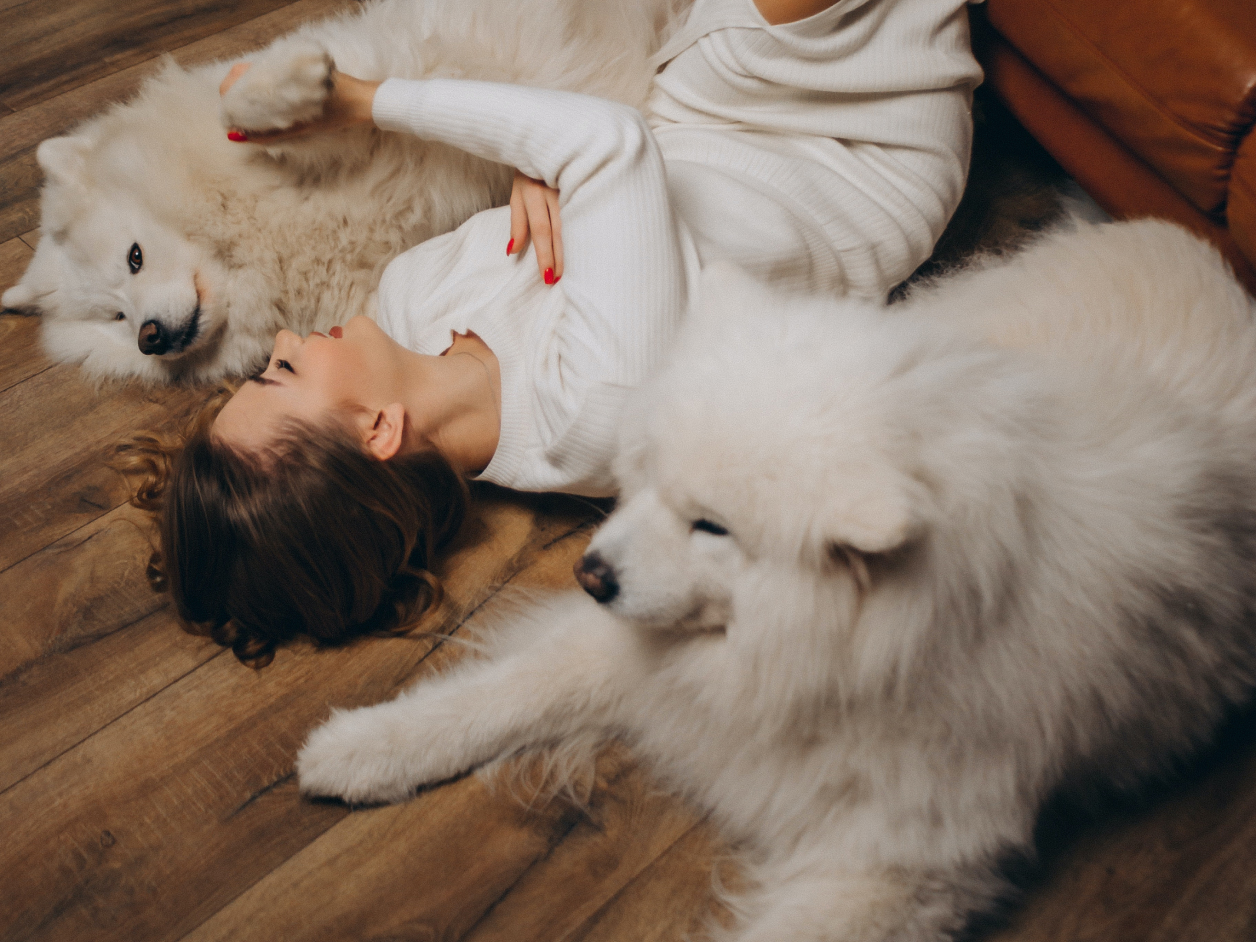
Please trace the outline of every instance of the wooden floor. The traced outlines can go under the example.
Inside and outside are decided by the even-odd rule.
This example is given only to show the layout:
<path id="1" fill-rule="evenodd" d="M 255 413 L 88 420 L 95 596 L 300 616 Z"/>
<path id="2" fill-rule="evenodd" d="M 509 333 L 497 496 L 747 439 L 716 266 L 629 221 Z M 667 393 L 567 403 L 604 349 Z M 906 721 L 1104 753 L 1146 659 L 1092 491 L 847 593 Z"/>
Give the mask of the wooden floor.
<path id="1" fill-rule="evenodd" d="M 729 851 L 690 810 L 657 793 L 622 748 L 605 753 L 587 809 L 557 801 L 531 810 L 470 776 L 400 806 L 358 811 L 299 798 L 292 772 L 294 754 L 308 730 L 334 706 L 368 704 L 459 656 L 457 647 L 422 635 L 364 642 L 344 650 L 282 649 L 272 667 L 254 673 L 212 644 L 179 631 L 166 600 L 144 584 L 148 532 L 105 460 L 111 446 L 131 430 L 172 425 L 203 393 L 190 389 L 90 388 L 39 352 L 36 319 L 0 316 L 0 940 L 153 940 L 511 940 L 681 940 L 708 917 L 712 867 L 733 868 Z M 1026 897 L 1002 921 L 975 930 L 982 940 L 1256 941 L 1256 720 L 1237 716 L 1217 746 L 1175 781 L 1136 801 L 1056 810 L 1042 819 L 1042 864 L 1025 874 Z M 0 289 L 16 281 L 39 238 L 35 145 L 135 89 L 163 52 L 189 63 L 240 53 L 306 20 L 349 5 L 345 0 L 71 0 L 0 0 Z M 471 634 L 503 586 L 570 587 L 570 570 L 599 514 L 576 500 L 485 492 L 475 518 L 444 568 L 450 598 L 428 628 Z"/>

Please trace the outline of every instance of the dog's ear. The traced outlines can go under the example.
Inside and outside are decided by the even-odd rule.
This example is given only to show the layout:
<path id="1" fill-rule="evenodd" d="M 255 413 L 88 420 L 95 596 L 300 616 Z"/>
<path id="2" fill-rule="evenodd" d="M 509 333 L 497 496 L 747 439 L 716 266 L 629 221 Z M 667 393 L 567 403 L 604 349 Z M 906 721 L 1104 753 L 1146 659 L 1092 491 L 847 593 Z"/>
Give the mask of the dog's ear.
<path id="1" fill-rule="evenodd" d="M 892 468 L 882 466 L 864 469 L 856 473 L 844 473 L 832 488 L 821 520 L 822 534 L 829 554 L 847 547 L 864 554 L 885 553 L 899 548 L 910 540 L 919 525 L 912 504 L 913 484 Z"/>
<path id="2" fill-rule="evenodd" d="M 63 256 L 50 236 L 43 236 L 27 269 L 18 283 L 6 290 L 0 298 L 4 309 L 20 311 L 29 314 L 42 313 L 45 301 L 56 289 L 61 280 L 61 267 Z"/>
<path id="3" fill-rule="evenodd" d="M 36 158 L 48 181 L 63 185 L 74 184 L 82 179 L 87 155 L 91 145 L 87 138 L 80 136 L 62 136 L 45 140 L 37 147 Z"/>

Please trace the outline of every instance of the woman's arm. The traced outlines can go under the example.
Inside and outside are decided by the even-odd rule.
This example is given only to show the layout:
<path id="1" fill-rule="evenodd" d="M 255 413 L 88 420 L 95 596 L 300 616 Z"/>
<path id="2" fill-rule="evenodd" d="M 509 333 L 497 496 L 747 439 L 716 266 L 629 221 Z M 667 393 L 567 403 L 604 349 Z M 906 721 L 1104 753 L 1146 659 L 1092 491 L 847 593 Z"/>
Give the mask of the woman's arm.
<path id="1" fill-rule="evenodd" d="M 557 191 L 516 171 L 510 203 L 512 214 L 511 235 L 506 254 L 522 252 L 530 241 L 534 243 L 538 268 L 548 284 L 556 283 L 563 275 L 563 255 Z M 343 73 L 333 72 L 331 90 L 322 118 L 277 131 L 251 132 L 237 128 L 229 130 L 229 138 L 235 142 L 264 144 L 321 131 L 329 131 L 371 122 L 374 94 L 381 82 L 361 80 Z M 221 97 L 252 67 L 250 62 L 241 62 L 234 65 L 220 85 Z"/>

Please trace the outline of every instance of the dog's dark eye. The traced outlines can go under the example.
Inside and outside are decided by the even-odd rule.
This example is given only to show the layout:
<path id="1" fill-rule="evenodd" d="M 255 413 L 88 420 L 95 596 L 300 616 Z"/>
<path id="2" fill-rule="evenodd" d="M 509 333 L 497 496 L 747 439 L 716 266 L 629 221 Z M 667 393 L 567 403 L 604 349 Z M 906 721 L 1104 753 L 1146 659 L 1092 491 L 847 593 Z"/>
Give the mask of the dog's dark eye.
<path id="1" fill-rule="evenodd" d="M 125 320 L 125 312 L 117 312 L 115 316 L 115 321 L 120 321 Z"/>
<path id="2" fill-rule="evenodd" d="M 692 530 L 696 532 L 702 532 L 718 536 L 726 536 L 729 532 L 726 528 L 706 519 L 700 519 L 692 522 Z"/>
<path id="3" fill-rule="evenodd" d="M 129 251 L 127 258 L 128 265 L 132 274 L 138 273 L 142 267 L 143 263 L 143 258 L 142 251 L 138 243 L 133 243 Z"/>

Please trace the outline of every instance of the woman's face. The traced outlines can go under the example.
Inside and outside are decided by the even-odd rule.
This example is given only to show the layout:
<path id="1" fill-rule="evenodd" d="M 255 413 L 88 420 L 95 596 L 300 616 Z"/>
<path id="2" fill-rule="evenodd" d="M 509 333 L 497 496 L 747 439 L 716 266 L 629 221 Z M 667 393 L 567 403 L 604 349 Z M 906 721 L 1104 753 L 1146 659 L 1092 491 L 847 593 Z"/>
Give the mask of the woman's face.
<path id="1" fill-rule="evenodd" d="M 396 398 L 387 387 L 393 376 L 396 343 L 367 317 L 356 317 L 343 327 L 332 328 L 330 336 L 315 332 L 303 340 L 288 329 L 278 332 L 271 357 L 264 371 L 250 379 L 223 408 L 214 423 L 213 434 L 222 440 L 250 451 L 265 447 L 290 419 L 320 425 L 333 415 L 367 410 Z"/>

